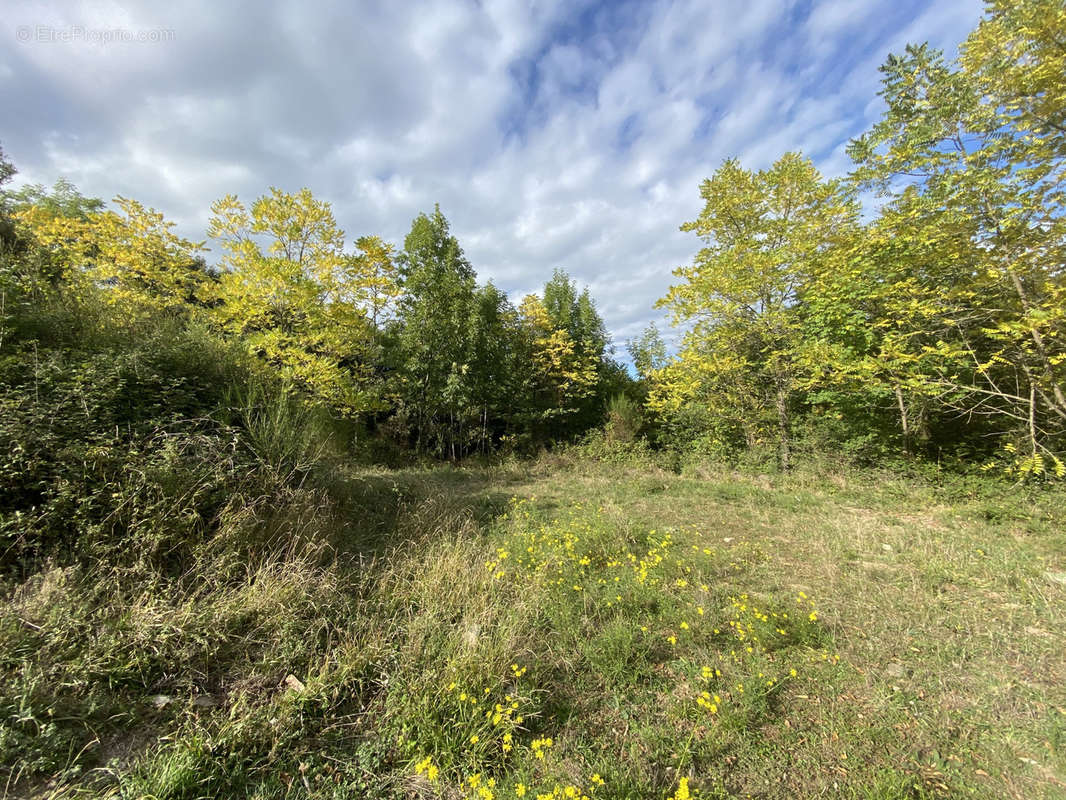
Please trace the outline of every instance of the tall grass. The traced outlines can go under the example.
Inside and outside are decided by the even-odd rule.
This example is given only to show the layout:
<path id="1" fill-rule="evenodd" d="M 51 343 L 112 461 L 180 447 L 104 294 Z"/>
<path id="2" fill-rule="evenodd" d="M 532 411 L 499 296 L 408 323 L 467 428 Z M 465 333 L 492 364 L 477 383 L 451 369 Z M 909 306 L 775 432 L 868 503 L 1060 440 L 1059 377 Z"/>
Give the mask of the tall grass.
<path id="1" fill-rule="evenodd" d="M 245 381 L 227 385 L 222 401 L 222 406 L 229 418 L 243 430 L 249 446 L 259 461 L 288 480 L 304 478 L 328 460 L 335 460 L 343 452 L 340 425 L 324 408 L 302 401 L 287 383 L 253 374 Z"/>

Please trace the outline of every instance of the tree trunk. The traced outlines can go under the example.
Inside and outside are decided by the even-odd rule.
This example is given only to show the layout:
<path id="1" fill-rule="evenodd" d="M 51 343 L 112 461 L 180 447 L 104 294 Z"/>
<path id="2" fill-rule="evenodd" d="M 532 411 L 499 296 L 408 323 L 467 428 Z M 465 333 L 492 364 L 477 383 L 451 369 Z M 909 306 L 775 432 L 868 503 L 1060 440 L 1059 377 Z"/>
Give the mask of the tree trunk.
<path id="1" fill-rule="evenodd" d="M 1029 430 L 1031 454 L 1036 457 L 1038 453 L 1037 431 L 1036 424 L 1036 391 L 1035 384 L 1030 383 L 1028 426 Z"/>
<path id="2" fill-rule="evenodd" d="M 911 434 L 909 424 L 907 409 L 901 387 L 895 385 L 894 390 L 898 405 L 902 434 L 902 439 L 903 453 L 905 457 L 911 456 Z"/>
<path id="3" fill-rule="evenodd" d="M 788 392 L 783 380 L 777 379 L 776 403 L 778 422 L 778 456 L 779 466 L 782 471 L 787 471 L 791 469 L 791 454 L 789 428 L 790 424 L 788 401 Z"/>

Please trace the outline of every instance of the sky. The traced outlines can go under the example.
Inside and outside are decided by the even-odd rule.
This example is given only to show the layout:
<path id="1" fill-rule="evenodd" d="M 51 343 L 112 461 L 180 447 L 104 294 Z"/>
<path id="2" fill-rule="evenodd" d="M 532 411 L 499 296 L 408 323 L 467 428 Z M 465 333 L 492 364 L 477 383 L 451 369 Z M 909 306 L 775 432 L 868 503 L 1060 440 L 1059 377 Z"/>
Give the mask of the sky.
<path id="1" fill-rule="evenodd" d="M 928 41 L 951 55 L 982 15 L 981 0 L 658 0 L 606 2 L 575 0 L 427 0 L 423 2 L 297 2 L 77 3 L 0 0 L 0 145 L 20 172 L 15 185 L 69 179 L 87 196 L 134 198 L 163 212 L 188 239 L 205 240 L 211 202 L 230 192 L 249 202 L 275 186 L 290 192 L 305 187 L 330 204 L 349 241 L 374 233 L 400 246 L 414 216 L 439 204 L 481 281 L 491 279 L 517 302 L 561 268 L 590 289 L 621 357 L 625 341 L 664 316 L 652 306 L 671 284 L 675 267 L 690 263 L 701 241 L 678 227 L 700 212 L 699 184 L 726 159 L 736 157 L 751 170 L 768 166 L 785 151 L 800 150 L 827 176 L 843 176 L 850 169 L 844 147 L 881 116 L 879 65 L 907 43 Z"/>

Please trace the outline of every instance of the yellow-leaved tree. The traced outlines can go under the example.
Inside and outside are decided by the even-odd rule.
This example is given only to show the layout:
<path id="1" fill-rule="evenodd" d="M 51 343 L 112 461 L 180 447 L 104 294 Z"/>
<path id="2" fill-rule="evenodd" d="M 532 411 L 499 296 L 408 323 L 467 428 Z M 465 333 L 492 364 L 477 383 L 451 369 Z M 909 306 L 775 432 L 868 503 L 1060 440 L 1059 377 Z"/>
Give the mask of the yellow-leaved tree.
<path id="1" fill-rule="evenodd" d="M 707 416 L 741 426 L 749 439 L 764 427 L 776 432 L 779 465 L 786 470 L 791 462 L 790 430 L 793 403 L 810 369 L 803 332 L 802 296 L 814 276 L 833 267 L 844 251 L 838 245 L 856 223 L 857 207 L 839 182 L 823 180 L 810 161 L 795 153 L 787 153 L 766 170 L 748 171 L 734 160 L 727 161 L 699 188 L 706 205 L 696 220 L 683 225 L 681 230 L 694 232 L 705 242 L 692 264 L 674 271 L 681 279 L 658 304 L 672 310 L 674 322 L 688 325 L 676 363 L 664 368 L 651 394 L 651 408 L 660 411 L 702 403 Z"/>
<path id="2" fill-rule="evenodd" d="M 540 297 L 530 294 L 523 299 L 519 307 L 520 324 L 525 335 L 531 369 L 527 381 L 528 386 L 527 399 L 531 404 L 532 423 L 537 427 L 555 428 L 578 411 L 582 401 L 594 392 L 597 381 L 598 354 L 582 353 L 568 331 L 553 326 L 548 310 Z"/>
<path id="3" fill-rule="evenodd" d="M 377 236 L 363 236 L 355 241 L 357 253 L 346 256 L 344 275 L 345 287 L 350 293 L 350 300 L 364 309 L 374 327 L 381 327 L 395 315 L 396 304 L 402 292 L 398 265 L 394 246 Z"/>
<path id="4" fill-rule="evenodd" d="M 16 222 L 23 234 L 31 238 L 50 256 L 57 279 L 71 285 L 77 293 L 99 295 L 121 317 L 128 321 L 157 313 L 184 313 L 199 299 L 207 278 L 201 254 L 205 247 L 176 235 L 172 230 L 174 223 L 165 220 L 162 214 L 134 200 L 118 196 L 114 202 L 122 212 L 98 211 L 81 216 L 69 216 L 43 205 L 31 205 L 15 213 Z"/>
<path id="5" fill-rule="evenodd" d="M 373 295 L 363 263 L 344 254 L 344 232 L 338 227 L 329 203 L 316 200 L 307 188 L 292 194 L 273 188 L 247 208 L 231 194 L 213 204 L 208 235 L 221 241 L 225 252 L 213 316 L 224 331 L 243 340 L 251 351 L 275 366 L 313 396 L 344 413 L 353 414 L 379 406 L 377 388 L 371 377 L 374 330 L 368 310 Z"/>
<path id="6" fill-rule="evenodd" d="M 875 229 L 893 272 L 891 301 L 904 313 L 892 313 L 888 321 L 905 320 L 912 335 L 906 349 L 917 396 L 931 398 L 944 411 L 980 431 L 982 442 L 1000 441 L 1008 454 L 1004 466 L 1018 474 L 1066 473 L 1066 296 L 1066 109 L 1066 9 L 1060 0 L 995 0 L 987 4 L 987 16 L 962 45 L 958 62 L 925 45 L 909 45 L 903 54 L 890 56 L 883 68 L 883 117 L 848 148 L 857 165 L 854 177 L 861 186 L 880 189 L 889 199 Z"/>

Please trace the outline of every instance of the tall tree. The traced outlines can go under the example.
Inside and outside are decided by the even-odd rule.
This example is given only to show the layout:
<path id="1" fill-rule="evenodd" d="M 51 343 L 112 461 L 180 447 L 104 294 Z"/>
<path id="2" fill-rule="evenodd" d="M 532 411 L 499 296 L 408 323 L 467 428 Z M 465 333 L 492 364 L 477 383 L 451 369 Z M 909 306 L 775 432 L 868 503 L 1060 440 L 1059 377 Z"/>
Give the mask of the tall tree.
<path id="1" fill-rule="evenodd" d="M 370 379 L 373 333 L 364 303 L 366 291 L 343 254 L 344 233 L 337 225 L 329 204 L 315 199 L 307 188 L 291 195 L 273 187 L 268 195 L 258 198 L 248 210 L 235 196 L 229 195 L 214 203 L 208 235 L 221 240 L 225 253 L 214 316 L 225 331 L 243 340 L 252 351 L 276 366 L 317 399 L 350 415 L 379 407 L 378 388 Z"/>
<path id="2" fill-rule="evenodd" d="M 416 445 L 419 449 L 436 448 L 439 452 L 454 455 L 458 452 L 464 416 L 469 411 L 469 321 L 474 303 L 475 273 L 438 205 L 431 215 L 421 214 L 414 220 L 398 259 L 404 292 L 399 302 L 400 332 L 398 342 L 404 388 L 403 394 L 413 416 Z"/>
<path id="3" fill-rule="evenodd" d="M 483 453 L 491 448 L 494 439 L 505 434 L 512 424 L 517 393 L 521 391 L 518 342 L 520 333 L 518 315 L 504 292 L 489 282 L 476 291 L 468 325 L 469 379 L 471 404 L 477 416 L 469 437 Z"/>
<path id="4" fill-rule="evenodd" d="M 556 329 L 566 331 L 578 352 L 591 358 L 600 359 L 604 357 L 608 343 L 606 329 L 586 286 L 579 294 L 576 284 L 564 270 L 554 269 L 552 278 L 545 284 L 542 294 L 544 307 L 551 325 Z"/>
<path id="5" fill-rule="evenodd" d="M 353 294 L 351 300 L 364 308 L 373 326 L 379 328 L 387 324 L 395 313 L 397 301 L 402 292 L 399 270 L 394 247 L 377 236 L 363 236 L 356 240 L 357 253 L 346 256 L 343 272 L 346 279 L 345 284 Z"/>
<path id="6" fill-rule="evenodd" d="M 16 190 L 5 193 L 5 202 L 11 210 L 22 210 L 35 207 L 55 215 L 85 220 L 91 214 L 103 211 L 105 204 L 101 199 L 83 196 L 72 183 L 63 178 L 58 178 L 50 190 L 40 184 L 28 184 Z"/>
<path id="7" fill-rule="evenodd" d="M 1019 468 L 1042 472 L 1046 459 L 1058 465 L 1066 431 L 1066 362 L 1061 344 L 1066 338 L 1066 222 L 1062 214 L 1066 157 L 1061 129 L 1066 119 L 1066 81 L 1061 33 L 1066 16 L 1059 2 L 990 2 L 988 17 L 963 45 L 961 64 L 952 64 L 926 45 L 911 46 L 885 63 L 882 96 L 888 106 L 880 122 L 851 145 L 859 185 L 876 187 L 891 197 L 879 226 L 897 247 L 903 242 L 916 257 L 898 288 L 912 306 L 933 311 L 942 334 L 924 351 L 925 389 L 966 419 L 985 419 L 1014 448 L 1023 441 L 1027 456 Z"/>
<path id="8" fill-rule="evenodd" d="M 121 315 L 131 319 L 159 312 L 185 314 L 198 296 L 206 277 L 201 256 L 203 245 L 186 240 L 173 232 L 174 223 L 166 220 L 162 214 L 128 198 L 116 197 L 115 202 L 122 213 L 98 210 L 101 202 L 81 197 L 69 184 L 60 183 L 54 195 L 42 195 L 39 203 L 23 200 L 15 214 L 18 225 L 49 257 L 49 266 L 55 279 L 67 282 L 83 295 L 99 295 Z M 24 197 L 37 197 L 38 192 L 29 192 Z"/>
<path id="9" fill-rule="evenodd" d="M 557 268 L 542 290 L 543 304 L 553 329 L 565 332 L 573 346 L 575 355 L 595 367 L 596 379 L 591 391 L 574 398 L 576 404 L 566 418 L 565 430 L 560 430 L 559 435 L 574 435 L 600 424 L 603 419 L 608 400 L 626 381 L 624 369 L 611 358 L 606 328 L 587 286 L 579 292 L 576 284 L 565 271 Z"/>
<path id="10" fill-rule="evenodd" d="M 791 467 L 791 411 L 795 393 L 806 373 L 800 311 L 803 291 L 815 273 L 832 268 L 830 261 L 840 257 L 839 239 L 857 220 L 857 208 L 839 181 L 824 181 L 808 160 L 789 152 L 767 170 L 747 171 L 734 160 L 727 161 L 699 188 L 706 205 L 696 220 L 684 224 L 681 230 L 694 232 L 706 243 L 691 265 L 674 271 L 684 282 L 672 287 L 658 305 L 671 309 L 675 323 L 689 323 L 676 371 L 686 376 L 674 390 L 692 397 L 700 385 L 743 386 L 762 413 L 773 412 L 780 468 Z"/>
<path id="11" fill-rule="evenodd" d="M 523 358 L 526 369 L 523 398 L 525 409 L 525 424 L 532 438 L 541 442 L 566 438 L 575 431 L 575 419 L 595 392 L 599 362 L 594 356 L 582 352 L 568 330 L 556 326 L 543 300 L 531 293 L 524 298 L 519 308 L 522 331 Z"/>
<path id="12" fill-rule="evenodd" d="M 2 147 L 0 147 L 0 187 L 7 183 L 17 174 L 17 170 L 13 163 L 8 158 L 4 152 Z"/>

